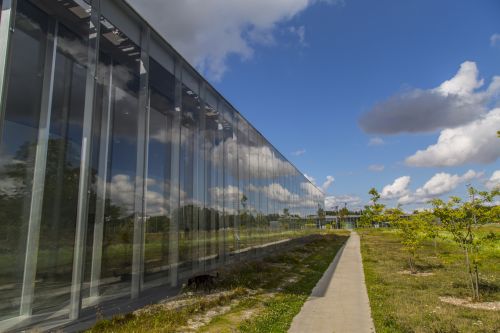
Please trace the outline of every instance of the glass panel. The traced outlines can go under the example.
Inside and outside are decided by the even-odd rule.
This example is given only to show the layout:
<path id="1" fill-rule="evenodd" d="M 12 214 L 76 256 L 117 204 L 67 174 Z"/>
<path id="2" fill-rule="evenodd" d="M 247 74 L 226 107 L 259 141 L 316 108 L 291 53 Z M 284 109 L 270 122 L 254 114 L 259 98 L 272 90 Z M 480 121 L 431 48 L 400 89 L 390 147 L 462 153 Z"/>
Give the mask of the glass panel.
<path id="1" fill-rule="evenodd" d="M 182 84 L 182 106 L 181 129 L 180 170 L 180 209 L 181 217 L 179 225 L 179 275 L 190 273 L 194 267 L 194 263 L 198 258 L 198 246 L 197 242 L 198 222 L 200 204 L 197 191 L 198 189 L 198 175 L 199 151 L 198 147 L 199 138 L 200 108 L 201 108 L 198 94 L 186 86 Z"/>
<path id="2" fill-rule="evenodd" d="M 34 312 L 52 310 L 68 305 L 72 278 L 73 251 L 76 226 L 82 133 L 82 125 L 85 100 L 87 53 L 90 5 L 82 7 L 71 2 L 53 4 L 47 6 L 50 10 L 58 12 L 63 23 L 58 24 L 57 46 L 55 62 L 52 103 L 43 204 L 38 255 L 34 305 Z"/>
<path id="3" fill-rule="evenodd" d="M 18 315 L 20 302 L 24 265 L 27 229 L 31 197 L 34 163 L 38 132 L 45 57 L 48 19 L 44 13 L 26 1 L 18 1 L 17 13 L 15 19 L 16 33 L 11 35 L 11 58 L 16 59 L 11 65 L 8 73 L 9 77 L 9 83 L 7 89 L 0 152 L 0 300 L 0 320 Z"/>
<path id="4" fill-rule="evenodd" d="M 102 17 L 101 21 L 100 50 L 98 68 L 99 73 L 94 114 L 91 171 L 91 186 L 92 192 L 89 210 L 89 229 L 86 277 L 90 282 L 90 296 L 107 295 L 124 295 L 129 293 L 131 273 L 134 211 L 134 196 L 136 172 L 139 76 L 140 49 L 109 21 Z"/>
<path id="5" fill-rule="evenodd" d="M 236 132 L 238 147 L 238 167 L 239 189 L 237 197 L 237 202 L 239 209 L 239 231 L 236 240 L 238 243 L 238 248 L 243 251 L 249 250 L 250 242 L 250 237 L 251 237 L 249 225 L 249 194 L 247 190 L 248 188 L 249 165 L 248 152 L 248 125 L 239 114 L 235 114 L 238 121 L 237 126 L 237 134 Z"/>
<path id="6" fill-rule="evenodd" d="M 148 173 L 146 199 L 146 214 L 145 259 L 145 273 L 144 280 L 147 282 L 159 279 L 163 284 L 167 281 L 164 277 L 168 275 L 170 218 L 171 210 L 170 206 L 172 145 L 179 144 L 178 140 L 174 139 L 172 129 L 174 118 L 175 77 L 154 60 L 150 58 L 150 110 L 148 156 Z"/>
<path id="7" fill-rule="evenodd" d="M 259 197 L 258 179 L 259 175 L 259 160 L 260 150 L 259 150 L 257 134 L 254 128 L 250 124 L 248 134 L 249 138 L 248 143 L 249 176 L 248 190 L 249 198 L 249 214 L 250 240 L 250 246 L 254 247 L 260 243 L 259 221 L 258 217 Z"/>
<path id="8" fill-rule="evenodd" d="M 206 205 L 205 214 L 205 259 L 207 268 L 212 268 L 216 262 L 217 257 L 219 253 L 218 234 L 217 230 L 218 226 L 219 203 L 218 201 L 222 189 L 218 187 L 218 168 L 222 167 L 219 162 L 218 157 L 222 142 L 219 135 L 219 129 L 221 125 L 219 122 L 219 114 L 215 106 L 205 103 L 205 123 L 204 140 L 205 162 L 205 176 L 206 181 L 205 188 Z"/>
<path id="9" fill-rule="evenodd" d="M 232 110 L 224 106 L 223 111 L 223 143 L 224 150 L 223 155 L 224 175 L 223 199 L 224 205 L 224 251 L 225 261 L 230 261 L 235 252 L 238 248 L 238 241 L 239 237 L 236 216 L 238 213 L 238 200 L 239 196 L 238 183 L 238 174 L 237 155 L 238 151 L 236 133 L 237 121 Z"/>

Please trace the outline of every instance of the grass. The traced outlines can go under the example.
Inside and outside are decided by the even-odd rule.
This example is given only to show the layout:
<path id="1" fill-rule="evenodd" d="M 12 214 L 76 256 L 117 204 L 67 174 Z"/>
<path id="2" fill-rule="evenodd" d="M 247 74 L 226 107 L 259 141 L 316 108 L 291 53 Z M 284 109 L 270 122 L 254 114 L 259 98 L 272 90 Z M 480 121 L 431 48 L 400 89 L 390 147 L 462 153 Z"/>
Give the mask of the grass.
<path id="1" fill-rule="evenodd" d="M 217 282 L 217 290 L 210 294 L 185 290 L 179 299 L 185 303 L 181 306 L 169 307 L 168 303 L 152 305 L 134 313 L 118 316 L 111 319 L 99 321 L 89 332 L 188 332 L 192 331 L 209 332 L 287 332 L 293 318 L 297 314 L 313 288 L 348 237 L 348 232 L 336 231 L 310 237 L 307 241 L 279 254 L 271 255 L 261 260 L 242 262 L 222 271 Z"/>
<path id="2" fill-rule="evenodd" d="M 461 298 L 469 298 L 470 290 L 466 282 L 463 254 L 447 234 L 443 234 L 435 250 L 433 242 L 427 242 L 419 251 L 416 263 L 419 271 L 433 273 L 428 276 L 417 276 L 400 273 L 404 270 L 408 270 L 406 254 L 402 250 L 397 233 L 392 230 L 373 229 L 361 231 L 362 237 L 361 246 L 367 287 L 374 321 L 377 333 L 394 332 L 500 332 L 500 315 L 498 311 L 472 309 L 440 302 L 439 297 L 446 296 Z M 482 301 L 500 301 L 500 226 L 490 226 L 483 229 L 482 234 L 489 234 L 492 241 L 483 248 L 480 275 L 481 282 L 480 289 Z"/>

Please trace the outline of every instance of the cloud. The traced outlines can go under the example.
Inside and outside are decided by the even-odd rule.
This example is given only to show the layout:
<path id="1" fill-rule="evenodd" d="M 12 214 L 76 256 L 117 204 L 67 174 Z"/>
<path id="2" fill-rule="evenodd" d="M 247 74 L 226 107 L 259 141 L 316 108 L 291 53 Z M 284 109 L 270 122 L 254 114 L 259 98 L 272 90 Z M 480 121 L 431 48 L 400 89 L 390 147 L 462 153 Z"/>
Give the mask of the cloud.
<path id="1" fill-rule="evenodd" d="M 255 146 L 245 145 L 237 141 L 236 137 L 230 137 L 213 147 L 206 147 L 212 150 L 208 153 L 213 157 L 212 161 L 215 165 L 220 167 L 224 166 L 232 175 L 236 176 L 240 173 L 247 174 L 254 178 L 262 177 L 262 175 L 287 176 L 296 175 L 297 171 L 293 165 L 273 152 L 269 146 Z M 224 161 L 218 156 L 226 156 L 230 160 L 239 159 L 241 163 L 232 163 L 228 166 L 223 165 Z M 246 153 L 238 153 L 238 149 Z M 259 159 L 254 157 L 259 155 Z"/>
<path id="2" fill-rule="evenodd" d="M 302 182 L 300 185 L 301 189 L 305 191 L 308 194 L 315 194 L 319 191 L 318 190 L 315 185 L 315 184 L 308 182 Z"/>
<path id="3" fill-rule="evenodd" d="M 337 205 L 339 209 L 343 207 L 346 202 L 348 206 L 351 209 L 360 209 L 362 205 L 362 200 L 359 196 L 345 195 L 340 195 L 338 196 L 329 196 L 325 198 L 325 209 L 331 211 L 336 209 Z"/>
<path id="4" fill-rule="evenodd" d="M 316 179 L 313 177 L 306 174 L 304 174 L 304 177 L 309 180 L 310 183 L 303 183 L 302 182 L 301 187 L 309 193 L 313 194 L 317 193 L 316 183 Z M 319 186 L 320 188 L 325 194 L 327 190 L 328 190 L 335 180 L 334 176 L 328 175 L 325 180 L 321 186 Z"/>
<path id="5" fill-rule="evenodd" d="M 263 0 L 235 0 L 231 1 L 221 0 L 188 0 L 176 1 L 154 0 L 127 0 L 142 15 L 193 65 L 213 79 L 220 79 L 227 69 L 228 56 L 235 55 L 244 60 L 252 57 L 255 45 L 275 45 L 274 33 L 278 25 L 287 23 L 310 6 L 319 2 L 330 4 L 335 4 L 339 1 L 297 0 L 277 0 L 273 1 Z M 300 34 L 305 34 L 305 29 L 297 28 L 300 42 Z"/>
<path id="6" fill-rule="evenodd" d="M 486 113 L 487 107 L 500 92 L 500 76 L 495 76 L 487 89 L 479 90 L 484 84 L 484 80 L 479 79 L 479 73 L 475 62 L 467 61 L 461 64 L 460 68 L 454 77 L 435 88 L 426 90 L 420 89 L 411 89 L 397 94 L 384 101 L 378 103 L 368 112 L 361 116 L 358 124 L 367 133 L 391 134 L 406 133 L 431 132 L 445 128 L 452 128 L 461 126 L 477 119 Z"/>
<path id="7" fill-rule="evenodd" d="M 373 164 L 368 167 L 368 170 L 375 172 L 382 172 L 385 168 L 385 166 L 383 165 L 377 164 Z"/>
<path id="8" fill-rule="evenodd" d="M 500 127 L 500 107 L 491 111 L 477 120 L 469 124 L 452 129 L 445 129 L 440 134 L 437 143 L 431 145 L 424 150 L 420 150 L 406 159 L 406 164 L 411 166 L 422 167 L 433 167 L 456 166 L 471 163 L 480 163 L 485 164 L 495 162 L 500 156 L 500 141 L 496 136 L 496 132 Z"/>
<path id="9" fill-rule="evenodd" d="M 315 179 L 315 178 L 306 174 L 304 174 L 304 177 L 310 181 L 311 183 L 316 184 Z"/>
<path id="10" fill-rule="evenodd" d="M 306 150 L 302 148 L 303 149 L 299 149 L 293 152 L 292 153 L 293 156 L 300 156 L 306 153 Z"/>
<path id="11" fill-rule="evenodd" d="M 459 185 L 477 178 L 482 177 L 483 173 L 470 170 L 460 176 L 456 174 L 453 175 L 448 173 L 437 173 L 426 182 L 423 186 L 419 188 L 413 193 L 407 193 L 399 198 L 398 203 L 402 204 L 425 203 L 432 199 L 451 192 L 456 189 Z"/>
<path id="12" fill-rule="evenodd" d="M 410 193 L 408 187 L 411 181 L 411 176 L 404 176 L 398 178 L 391 184 L 385 186 L 382 190 L 380 194 L 382 199 L 390 200 L 399 198 Z"/>
<path id="13" fill-rule="evenodd" d="M 331 185 L 333 184 L 334 180 L 335 180 L 333 176 L 328 175 L 326 178 L 325 182 L 322 184 L 321 189 L 325 194 L 326 192 Z"/>
<path id="14" fill-rule="evenodd" d="M 492 190 L 495 188 L 500 187 L 500 170 L 495 170 L 492 175 L 487 181 L 485 184 L 485 185 L 488 189 Z"/>
<path id="15" fill-rule="evenodd" d="M 374 138 L 370 138 L 368 145 L 369 146 L 377 146 L 385 144 L 385 142 L 382 138 L 378 137 L 372 137 Z"/>
<path id="16" fill-rule="evenodd" d="M 307 44 L 305 41 L 305 26 L 301 25 L 303 26 L 290 26 L 288 30 L 291 34 L 296 35 L 299 41 L 300 45 L 305 46 L 307 46 Z"/>
<path id="17" fill-rule="evenodd" d="M 493 34 L 490 38 L 490 44 L 491 46 L 495 46 L 500 45 L 500 33 L 497 33 Z"/>

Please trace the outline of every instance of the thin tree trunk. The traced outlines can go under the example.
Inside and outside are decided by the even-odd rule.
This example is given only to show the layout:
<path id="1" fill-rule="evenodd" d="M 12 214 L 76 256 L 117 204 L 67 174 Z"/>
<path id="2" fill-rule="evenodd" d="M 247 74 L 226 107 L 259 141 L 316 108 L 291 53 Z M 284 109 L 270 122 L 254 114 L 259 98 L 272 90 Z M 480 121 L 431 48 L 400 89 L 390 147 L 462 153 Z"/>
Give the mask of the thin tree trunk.
<path id="1" fill-rule="evenodd" d="M 477 266 L 477 262 L 476 261 L 472 262 L 474 263 L 473 268 L 474 266 L 474 273 L 475 283 L 474 287 L 475 295 L 476 300 L 479 300 L 479 270 Z M 471 257 L 472 255 L 472 247 L 471 249 Z"/>
<path id="2" fill-rule="evenodd" d="M 410 268 L 410 272 L 413 274 L 417 273 L 416 272 L 414 264 L 413 257 L 412 255 L 409 255 L 408 260 Z"/>
<path id="3" fill-rule="evenodd" d="M 475 292 L 474 298 L 475 300 L 479 300 L 479 287 L 478 283 L 479 283 L 478 269 L 477 262 L 473 261 L 473 273 L 471 270 L 471 275 L 473 276 L 475 281 L 474 282 L 473 287 L 474 285 L 474 294 Z M 473 259 L 473 247 L 471 247 L 471 256 Z"/>
<path id="4" fill-rule="evenodd" d="M 479 277 L 477 264 L 475 264 L 474 268 L 475 272 L 476 286 L 476 295 L 478 301 L 480 297 L 479 292 Z"/>
<path id="5" fill-rule="evenodd" d="M 469 258 L 468 248 L 466 247 L 464 248 L 465 252 L 466 266 L 467 272 L 469 276 L 470 280 L 470 285 L 472 293 L 472 298 L 475 299 L 475 288 L 474 284 L 472 271 L 470 263 Z"/>

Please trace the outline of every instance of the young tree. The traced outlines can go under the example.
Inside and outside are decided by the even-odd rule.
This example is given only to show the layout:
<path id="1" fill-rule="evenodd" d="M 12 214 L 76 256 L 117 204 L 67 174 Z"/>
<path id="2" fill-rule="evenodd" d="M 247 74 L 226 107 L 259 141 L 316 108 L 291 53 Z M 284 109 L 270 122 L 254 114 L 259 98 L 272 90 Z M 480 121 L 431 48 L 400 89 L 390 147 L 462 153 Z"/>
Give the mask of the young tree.
<path id="1" fill-rule="evenodd" d="M 344 229 L 345 227 L 346 223 L 346 218 L 349 214 L 348 208 L 344 207 L 340 209 L 338 213 L 338 217 L 341 222 L 343 226 Z"/>
<path id="2" fill-rule="evenodd" d="M 358 222 L 358 227 L 363 228 L 371 227 L 372 225 L 372 218 L 373 214 L 370 206 L 368 205 L 366 205 L 362 211 Z"/>
<path id="3" fill-rule="evenodd" d="M 428 215 L 425 232 L 426 232 L 426 238 L 427 238 L 433 241 L 434 253 L 435 257 L 439 256 L 438 255 L 437 246 L 437 240 L 440 236 L 440 232 L 441 228 L 439 224 L 439 219 L 438 219 L 433 215 L 431 211 L 422 211 L 424 212 L 419 212 L 419 213 Z"/>
<path id="4" fill-rule="evenodd" d="M 415 264 L 415 259 L 417 251 L 421 247 L 423 242 L 427 237 L 427 227 L 433 219 L 432 215 L 426 212 L 417 212 L 407 217 L 403 216 L 403 214 L 394 215 L 396 218 L 394 222 L 398 228 L 401 239 L 401 244 L 403 245 L 403 249 L 408 253 L 408 262 L 411 273 L 413 274 L 418 273 Z"/>
<path id="5" fill-rule="evenodd" d="M 383 220 L 393 227 L 397 227 L 399 223 L 405 214 L 402 210 L 400 205 L 396 206 L 398 207 L 392 208 L 386 208 L 383 213 Z"/>
<path id="6" fill-rule="evenodd" d="M 375 188 L 371 188 L 369 192 L 371 199 L 370 197 L 371 204 L 365 206 L 360 218 L 359 222 L 359 226 L 363 228 L 372 227 L 374 223 L 380 223 L 384 221 L 384 217 L 383 212 L 385 208 L 385 205 L 379 203 L 380 198 L 380 194 L 378 192 Z"/>
<path id="7" fill-rule="evenodd" d="M 431 201 L 434 215 L 439 218 L 443 226 L 452 236 L 454 241 L 461 247 L 464 252 L 466 269 L 473 299 L 478 300 L 480 296 L 479 291 L 479 254 L 483 240 L 479 236 L 478 231 L 480 226 L 486 223 L 497 221 L 498 207 L 490 207 L 495 197 L 499 195 L 499 191 L 495 189 L 491 192 L 479 191 L 469 186 L 470 201 L 464 203 L 459 197 L 451 197 L 449 201 L 445 202 L 440 199 L 435 199 Z"/>

